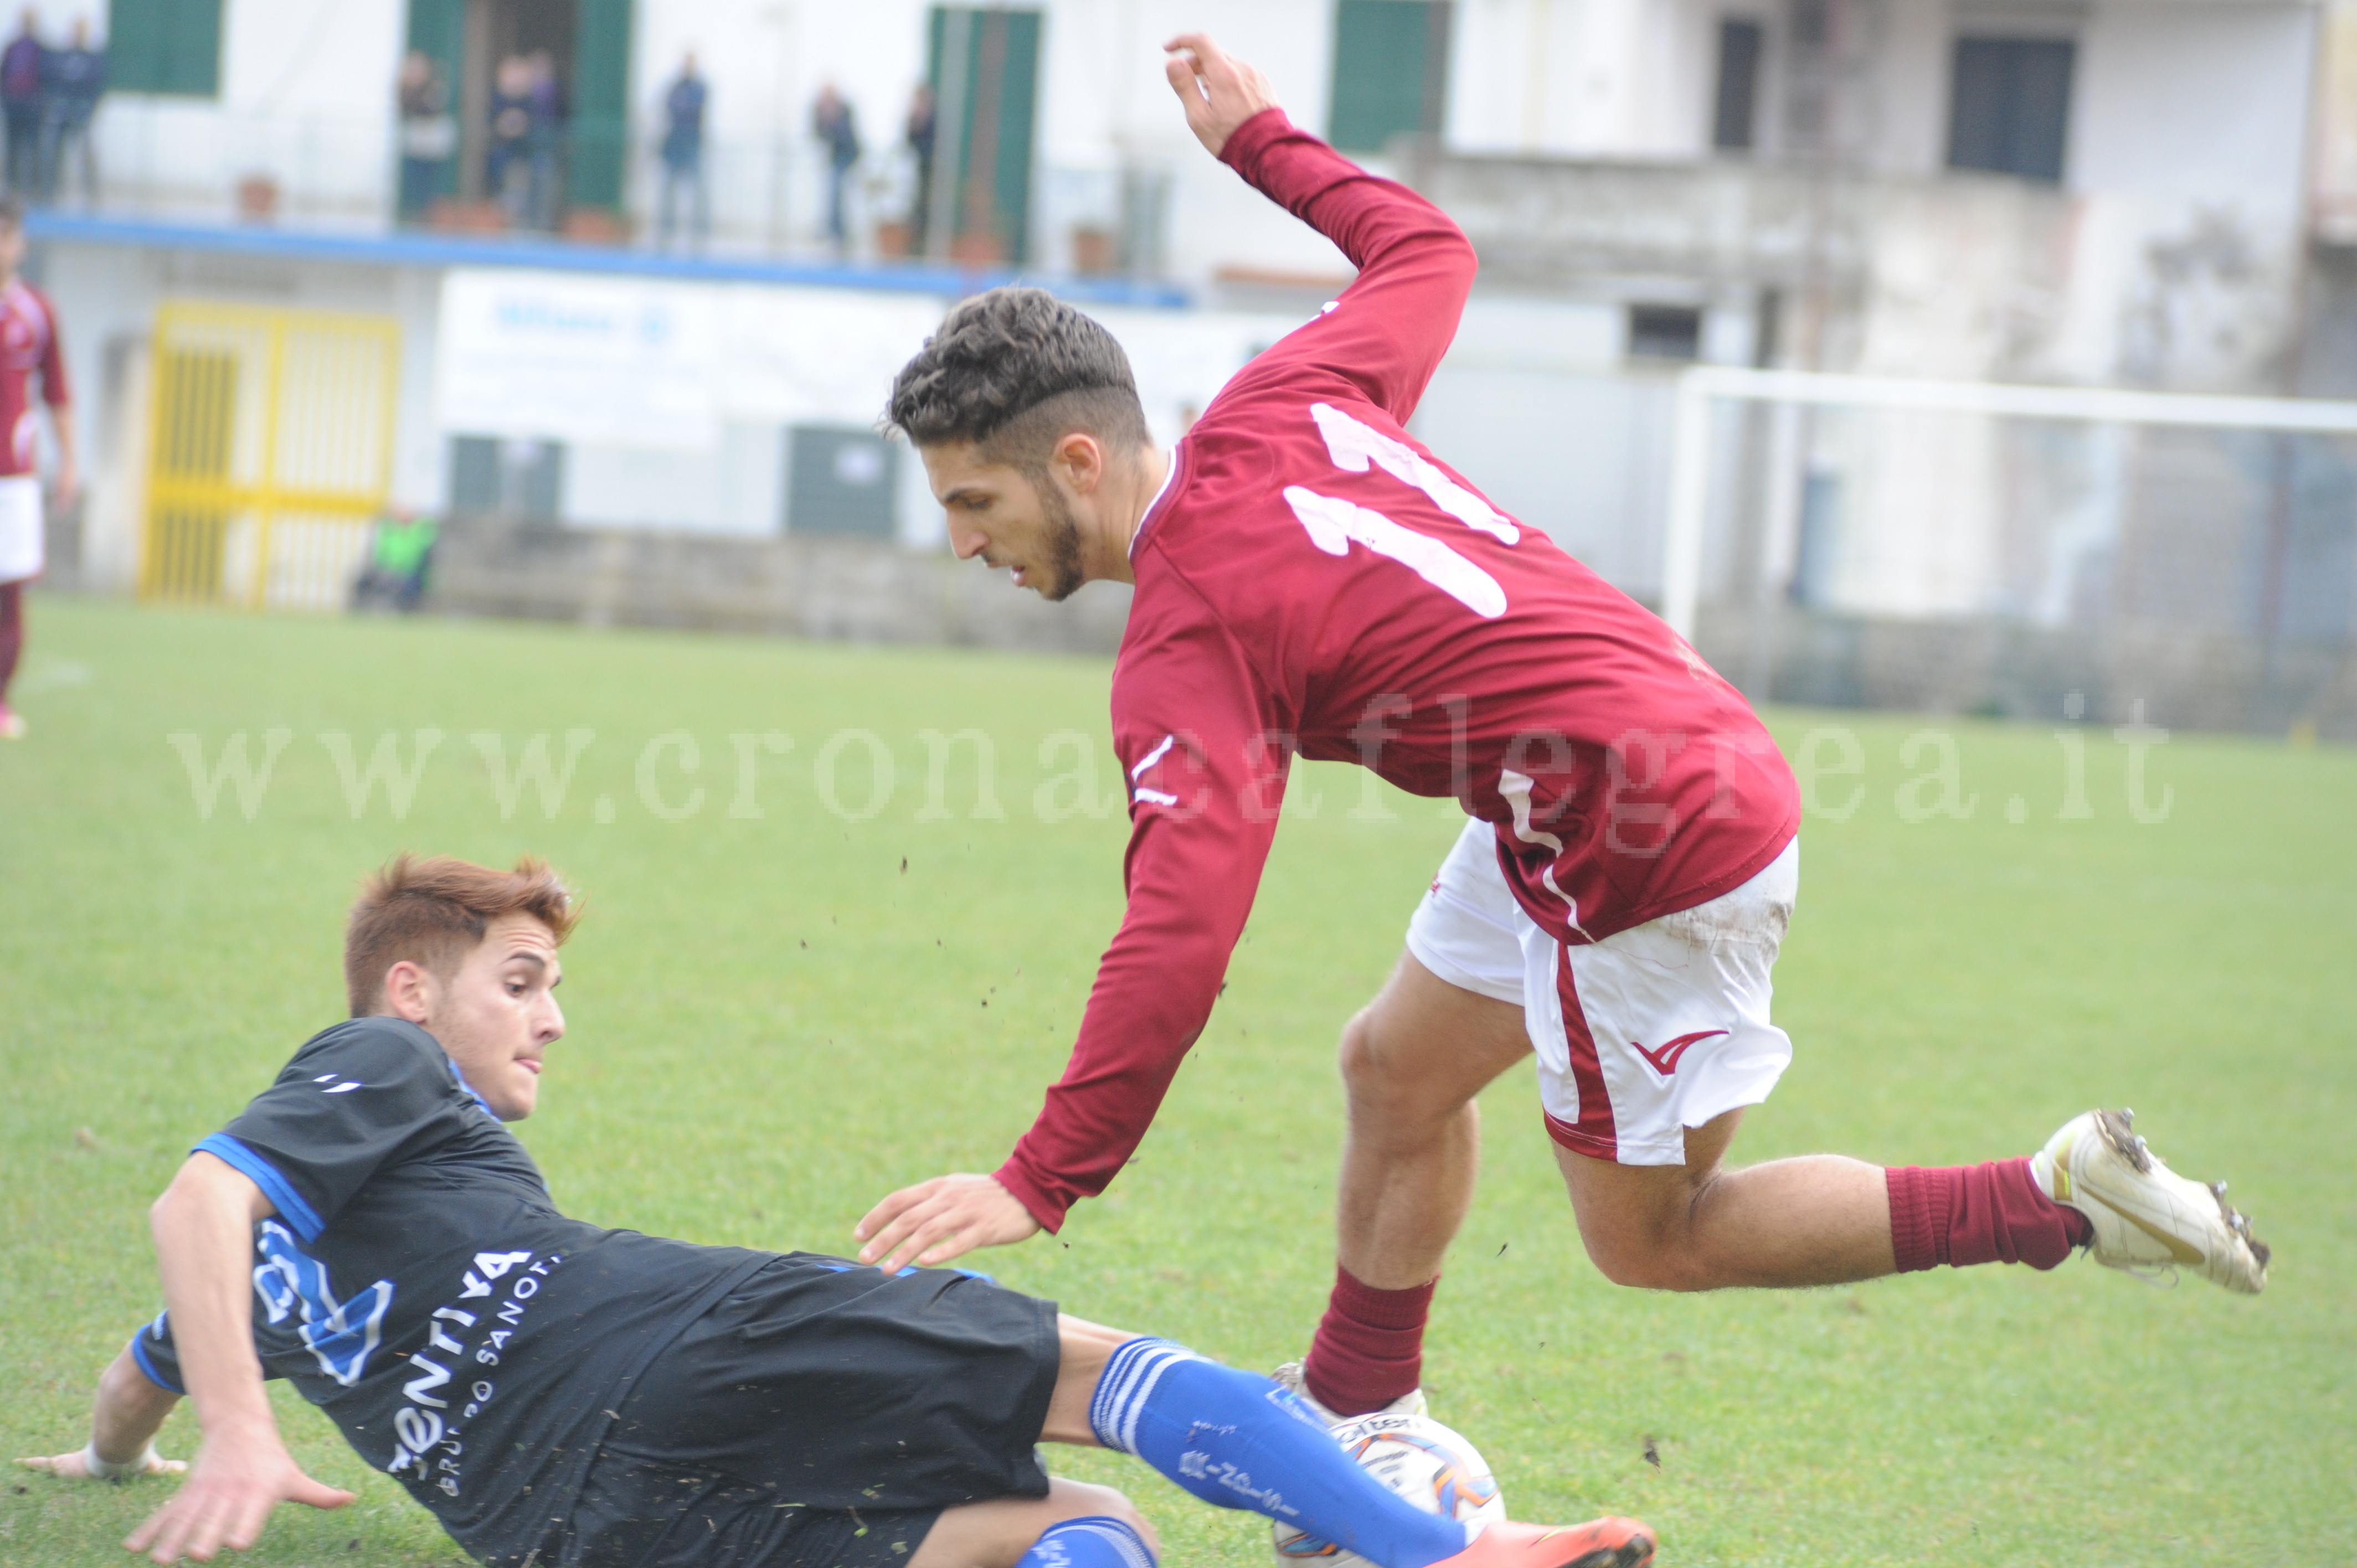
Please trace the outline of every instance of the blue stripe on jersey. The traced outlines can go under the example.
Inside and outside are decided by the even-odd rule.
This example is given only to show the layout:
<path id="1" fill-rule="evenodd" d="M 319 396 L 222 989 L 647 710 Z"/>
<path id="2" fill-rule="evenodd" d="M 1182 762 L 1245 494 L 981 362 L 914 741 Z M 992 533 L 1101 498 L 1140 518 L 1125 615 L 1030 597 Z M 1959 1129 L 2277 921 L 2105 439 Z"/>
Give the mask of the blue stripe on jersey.
<path id="1" fill-rule="evenodd" d="M 325 1225 L 312 1207 L 274 1167 L 242 1142 L 225 1133 L 213 1133 L 201 1140 L 192 1151 L 213 1155 L 253 1179 L 306 1242 L 317 1240 Z"/>
<path id="2" fill-rule="evenodd" d="M 149 1330 L 144 1327 L 132 1340 L 129 1347 L 134 1359 L 143 1374 L 159 1389 L 179 1395 L 185 1395 L 188 1391 L 168 1381 L 157 1369 L 141 1341 Z"/>
<path id="3" fill-rule="evenodd" d="M 494 1122 L 503 1121 L 486 1101 L 465 1078 L 453 1058 L 449 1063 L 452 1074 L 457 1083 Z"/>

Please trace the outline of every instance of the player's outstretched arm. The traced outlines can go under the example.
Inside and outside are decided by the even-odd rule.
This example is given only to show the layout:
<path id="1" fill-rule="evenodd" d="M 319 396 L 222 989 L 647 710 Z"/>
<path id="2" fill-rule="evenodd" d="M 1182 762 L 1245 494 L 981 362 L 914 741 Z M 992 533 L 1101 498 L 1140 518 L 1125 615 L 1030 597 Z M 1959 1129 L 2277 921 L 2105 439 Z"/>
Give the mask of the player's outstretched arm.
<path id="1" fill-rule="evenodd" d="M 1479 263 L 1471 244 L 1448 216 L 1401 185 L 1375 177 L 1285 119 L 1268 82 L 1255 69 L 1228 55 L 1206 34 L 1188 34 L 1169 41 L 1166 73 L 1199 140 L 1255 188 L 1327 237 L 1361 274 L 1320 316 L 1261 356 L 1231 386 L 1294 380 L 1306 372 L 1337 375 L 1405 424 L 1453 338 Z"/>
<path id="2" fill-rule="evenodd" d="M 17 1462 L 23 1466 L 66 1479 L 120 1479 L 136 1476 L 185 1473 L 187 1464 L 160 1456 L 152 1446 L 152 1438 L 181 1397 L 149 1381 L 126 1347 L 102 1374 L 94 1405 L 90 1443 L 84 1449 L 53 1455 L 24 1457 Z"/>
<path id="3" fill-rule="evenodd" d="M 858 1261 L 879 1265 L 888 1273 L 905 1265 L 937 1265 L 980 1247 L 1008 1244 L 1028 1239 L 1041 1228 L 1037 1219 L 992 1176 L 953 1173 L 898 1190 L 880 1201 L 855 1228 L 855 1237 L 863 1242 Z"/>
<path id="4" fill-rule="evenodd" d="M 307 1476 L 288 1455 L 274 1422 L 252 1336 L 252 1227 L 275 1211 L 251 1178 L 207 1153 L 193 1155 L 150 1214 L 180 1368 L 197 1412 L 203 1439 L 188 1479 L 175 1496 L 127 1538 L 124 1546 L 167 1564 L 185 1554 L 203 1562 L 225 1546 L 242 1552 L 256 1543 L 270 1513 L 281 1500 L 332 1509 L 353 1500 L 353 1494 L 324 1486 Z"/>

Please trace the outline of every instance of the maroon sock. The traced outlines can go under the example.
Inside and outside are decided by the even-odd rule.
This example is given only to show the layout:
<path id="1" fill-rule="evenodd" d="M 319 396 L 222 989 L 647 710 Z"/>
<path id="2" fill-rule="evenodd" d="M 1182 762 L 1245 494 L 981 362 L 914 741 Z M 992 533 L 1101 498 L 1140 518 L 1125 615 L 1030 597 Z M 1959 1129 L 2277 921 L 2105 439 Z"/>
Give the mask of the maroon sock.
<path id="1" fill-rule="evenodd" d="M 2033 1181 L 2028 1157 L 1968 1166 L 1886 1168 L 1897 1272 L 1916 1272 L 1942 1264 L 1963 1266 L 1994 1262 L 2024 1262 L 2041 1270 L 2053 1268 L 2092 1237 L 2092 1227 L 2083 1213 L 2049 1198 Z"/>
<path id="2" fill-rule="evenodd" d="M 22 582 L 11 582 L 0 585 L 0 704 L 5 704 L 5 696 L 20 655 L 23 640 Z"/>
<path id="3" fill-rule="evenodd" d="M 1380 1409 L 1418 1386 L 1421 1373 L 1421 1340 L 1437 1280 L 1399 1291 L 1372 1288 L 1339 1266 L 1329 1303 L 1304 1363 L 1304 1381 L 1312 1398 L 1339 1415 L 1356 1415 Z"/>

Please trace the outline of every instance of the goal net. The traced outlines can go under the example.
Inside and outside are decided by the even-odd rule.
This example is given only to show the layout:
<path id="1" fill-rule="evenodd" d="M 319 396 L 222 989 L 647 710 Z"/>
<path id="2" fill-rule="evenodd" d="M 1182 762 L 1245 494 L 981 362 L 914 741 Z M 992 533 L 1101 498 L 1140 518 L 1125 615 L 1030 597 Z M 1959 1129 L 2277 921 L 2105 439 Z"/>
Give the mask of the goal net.
<path id="1" fill-rule="evenodd" d="M 1661 583 L 1663 616 L 1754 700 L 2102 719 L 2147 712 L 2159 724 L 2357 738 L 2357 403 L 2227 397 L 1695 367 L 1678 382 Z"/>

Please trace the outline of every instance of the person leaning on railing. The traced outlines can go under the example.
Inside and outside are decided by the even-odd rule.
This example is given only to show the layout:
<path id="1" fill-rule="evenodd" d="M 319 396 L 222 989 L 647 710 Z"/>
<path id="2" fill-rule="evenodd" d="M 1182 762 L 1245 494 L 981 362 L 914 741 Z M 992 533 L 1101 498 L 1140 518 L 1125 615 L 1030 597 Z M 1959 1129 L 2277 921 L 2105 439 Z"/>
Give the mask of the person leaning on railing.
<path id="1" fill-rule="evenodd" d="M 412 50 L 404 59 L 398 82 L 401 156 L 399 214 L 404 220 L 423 218 L 444 188 L 446 172 L 458 147 L 458 125 L 449 108 L 447 85 L 437 64 L 423 51 Z"/>

